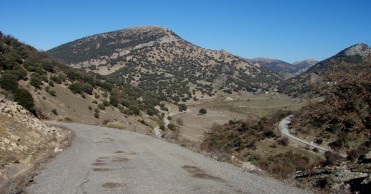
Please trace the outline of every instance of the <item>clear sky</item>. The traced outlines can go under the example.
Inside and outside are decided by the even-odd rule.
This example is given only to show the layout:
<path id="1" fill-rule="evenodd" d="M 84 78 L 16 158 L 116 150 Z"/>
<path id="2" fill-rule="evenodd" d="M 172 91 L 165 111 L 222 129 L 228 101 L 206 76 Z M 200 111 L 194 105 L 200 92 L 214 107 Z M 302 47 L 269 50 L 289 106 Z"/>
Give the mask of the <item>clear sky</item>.
<path id="1" fill-rule="evenodd" d="M 163 26 L 172 30 L 184 39 L 202 47 L 212 49 L 224 49 L 234 54 L 248 58 L 261 57 L 275 58 L 291 62 L 310 58 L 320 60 L 330 57 L 346 47 L 359 43 L 371 44 L 371 0 L 229 0 L 72 0 L 0 0 L 0 29 L 3 33 L 12 35 L 22 41 L 42 50 L 47 50 L 54 47 L 89 35 L 116 30 L 133 26 L 150 25 Z"/>

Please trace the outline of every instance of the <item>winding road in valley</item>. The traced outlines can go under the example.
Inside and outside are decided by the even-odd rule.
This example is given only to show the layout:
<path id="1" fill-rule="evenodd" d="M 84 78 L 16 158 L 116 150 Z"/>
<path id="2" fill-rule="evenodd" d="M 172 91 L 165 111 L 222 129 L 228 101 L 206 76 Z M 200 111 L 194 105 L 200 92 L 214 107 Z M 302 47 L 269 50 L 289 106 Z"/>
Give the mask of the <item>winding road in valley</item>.
<path id="1" fill-rule="evenodd" d="M 241 169 L 230 164 L 216 161 L 177 145 L 166 142 L 156 138 L 133 132 L 90 125 L 70 123 L 54 123 L 72 129 L 76 134 L 71 146 L 59 154 L 48 163 L 43 171 L 35 177 L 34 182 L 24 192 L 30 194 L 51 193 L 55 194 L 64 193 L 68 194 L 121 193 L 205 193 L 305 193 L 307 192 L 271 178 L 242 171 Z"/>
<path id="2" fill-rule="evenodd" d="M 329 151 L 330 149 L 317 145 L 312 142 L 309 142 L 301 139 L 289 133 L 288 126 L 289 122 L 290 123 L 292 115 L 290 115 L 281 120 L 278 126 L 279 130 L 283 135 L 288 137 L 289 138 L 301 143 L 305 145 L 307 145 L 311 147 L 316 148 L 322 151 Z"/>

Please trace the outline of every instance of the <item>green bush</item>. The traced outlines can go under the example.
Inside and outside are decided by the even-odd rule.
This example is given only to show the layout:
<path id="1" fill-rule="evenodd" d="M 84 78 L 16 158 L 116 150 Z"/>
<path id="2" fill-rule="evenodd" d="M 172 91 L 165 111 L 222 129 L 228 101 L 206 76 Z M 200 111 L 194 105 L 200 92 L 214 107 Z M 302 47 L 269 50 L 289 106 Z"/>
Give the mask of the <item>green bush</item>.
<path id="1" fill-rule="evenodd" d="M 180 104 L 178 105 L 179 111 L 179 112 L 186 111 L 187 110 L 187 106 L 184 104 Z"/>
<path id="2" fill-rule="evenodd" d="M 0 84 L 1 88 L 2 88 L 8 91 L 15 91 L 18 87 L 18 83 L 17 78 L 16 76 L 11 74 L 6 73 L 2 75 L 0 79 Z"/>
<path id="3" fill-rule="evenodd" d="M 118 99 L 116 99 L 118 98 L 112 95 L 110 97 L 110 104 L 113 106 L 117 107 L 119 103 Z"/>
<path id="4" fill-rule="evenodd" d="M 36 88 L 39 89 L 41 84 L 42 84 L 42 79 L 41 75 L 37 73 L 33 73 L 32 75 L 31 73 L 31 77 L 30 84 Z"/>
<path id="5" fill-rule="evenodd" d="M 173 123 L 169 123 L 167 127 L 171 130 L 173 131 L 177 128 L 176 127 Z"/>
<path id="6" fill-rule="evenodd" d="M 93 91 L 93 86 L 89 83 L 85 82 L 87 83 L 83 83 L 82 86 L 82 90 L 86 93 L 92 95 Z"/>
<path id="7" fill-rule="evenodd" d="M 16 89 L 14 93 L 14 100 L 20 105 L 29 110 L 32 110 L 34 106 L 34 101 L 31 94 L 25 89 Z"/>
<path id="8" fill-rule="evenodd" d="M 199 114 L 204 115 L 207 113 L 207 110 L 203 108 L 202 107 L 199 111 Z"/>
<path id="9" fill-rule="evenodd" d="M 69 88 L 72 92 L 76 94 L 77 93 L 81 94 L 82 92 L 82 87 L 80 83 L 74 82 L 76 83 L 72 83 L 69 87 Z"/>
<path id="10" fill-rule="evenodd" d="M 47 58 L 45 58 L 41 60 L 41 64 L 43 69 L 49 72 L 54 72 L 54 66 L 52 60 Z"/>

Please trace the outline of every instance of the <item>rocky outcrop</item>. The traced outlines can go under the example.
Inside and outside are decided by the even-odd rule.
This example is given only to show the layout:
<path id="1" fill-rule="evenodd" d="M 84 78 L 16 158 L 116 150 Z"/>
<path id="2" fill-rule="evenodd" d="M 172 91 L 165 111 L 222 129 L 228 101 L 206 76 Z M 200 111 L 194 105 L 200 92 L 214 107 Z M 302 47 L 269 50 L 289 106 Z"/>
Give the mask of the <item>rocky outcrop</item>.
<path id="1" fill-rule="evenodd" d="M 7 186 L 7 182 L 11 181 L 15 183 L 18 176 L 23 175 L 31 169 L 38 163 L 53 154 L 55 149 L 60 147 L 64 142 L 65 144 L 67 139 L 71 134 L 70 130 L 49 126 L 33 116 L 31 113 L 16 103 L 2 98 L 0 101 L 0 194 L 3 190 L 2 189 Z M 12 190 L 15 188 L 7 188 L 7 191 Z"/>

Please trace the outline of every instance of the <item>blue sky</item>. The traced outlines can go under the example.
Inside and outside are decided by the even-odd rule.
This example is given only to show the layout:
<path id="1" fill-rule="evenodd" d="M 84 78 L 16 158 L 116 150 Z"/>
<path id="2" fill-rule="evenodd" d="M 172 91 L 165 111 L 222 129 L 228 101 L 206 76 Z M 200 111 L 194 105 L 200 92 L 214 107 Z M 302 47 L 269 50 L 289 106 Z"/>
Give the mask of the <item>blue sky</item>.
<path id="1" fill-rule="evenodd" d="M 321 60 L 329 57 L 341 50 L 356 43 L 362 43 L 371 44 L 371 0 L 226 0 L 89 0 L 32 0 L 0 0 L 1 9 L 0 14 L 0 29 L 3 33 L 12 35 L 22 41 L 42 50 L 47 50 L 54 47 L 89 35 L 121 29 L 133 26 L 148 25 L 164 26 L 172 30 L 184 39 L 202 47 L 212 49 L 224 49 L 234 54 L 248 58 L 261 57 L 275 58 L 291 62 L 310 58 Z"/>

